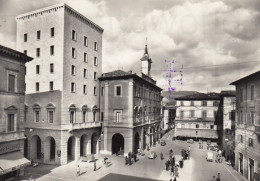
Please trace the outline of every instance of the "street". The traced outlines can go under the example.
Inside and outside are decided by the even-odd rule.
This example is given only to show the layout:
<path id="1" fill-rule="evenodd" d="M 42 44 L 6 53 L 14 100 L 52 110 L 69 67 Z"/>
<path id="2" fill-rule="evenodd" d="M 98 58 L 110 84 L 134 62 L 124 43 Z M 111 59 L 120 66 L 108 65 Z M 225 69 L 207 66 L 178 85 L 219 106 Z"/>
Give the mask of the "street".
<path id="1" fill-rule="evenodd" d="M 181 149 L 188 149 L 189 144 L 191 147 L 191 160 L 184 160 L 184 168 L 179 168 L 179 176 L 178 181 L 184 180 L 201 181 L 208 181 L 212 179 L 213 175 L 221 174 L 221 180 L 228 181 L 239 181 L 243 179 L 235 170 L 223 163 L 207 162 L 206 159 L 206 152 L 207 154 L 206 144 L 204 145 L 204 149 L 199 149 L 198 142 L 191 144 L 178 140 L 172 141 L 173 132 L 169 132 L 162 138 L 166 140 L 166 146 L 161 146 L 157 143 L 156 147 L 152 147 L 151 150 L 157 152 L 157 159 L 147 159 L 148 152 L 145 150 L 145 156 L 139 156 L 137 161 L 130 166 L 125 164 L 125 160 L 123 156 L 116 156 L 114 155 L 108 156 L 109 167 L 106 167 L 103 163 L 104 154 L 97 156 L 97 170 L 93 172 L 94 165 L 93 163 L 81 162 L 72 162 L 64 166 L 40 165 L 34 168 L 30 166 L 25 169 L 25 176 L 21 179 L 27 179 L 31 176 L 35 179 L 40 181 L 47 180 L 59 181 L 62 180 L 94 180 L 107 181 L 111 180 L 116 181 L 122 180 L 126 181 L 135 180 L 139 181 L 144 180 L 150 181 L 155 180 L 169 180 L 171 179 L 169 171 L 165 171 L 165 162 L 169 157 L 169 150 L 173 149 L 174 155 L 181 155 Z M 76 167 L 79 163 L 81 175 L 76 178 Z M 160 152 L 163 152 L 164 160 L 160 160 Z"/>

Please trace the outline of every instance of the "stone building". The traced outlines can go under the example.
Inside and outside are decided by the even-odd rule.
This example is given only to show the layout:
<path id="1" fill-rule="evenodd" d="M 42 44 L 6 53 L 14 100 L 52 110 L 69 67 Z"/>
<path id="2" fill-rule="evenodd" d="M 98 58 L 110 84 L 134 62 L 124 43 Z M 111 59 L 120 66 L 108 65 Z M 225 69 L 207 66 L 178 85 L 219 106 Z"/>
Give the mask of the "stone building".
<path id="1" fill-rule="evenodd" d="M 236 95 L 237 105 L 236 116 L 235 139 L 235 167 L 237 171 L 250 181 L 259 181 L 260 167 L 260 71 L 258 71 L 231 83 L 231 85 L 236 85 Z"/>
<path id="2" fill-rule="evenodd" d="M 220 120 L 222 127 L 222 133 L 221 137 L 222 143 L 221 143 L 223 150 L 223 155 L 226 159 L 226 160 L 231 162 L 233 166 L 235 157 L 234 159 L 235 153 L 234 155 L 235 147 L 235 118 L 236 102 L 235 91 L 221 91 L 220 96 L 221 97 L 220 104 L 221 119 Z"/>
<path id="3" fill-rule="evenodd" d="M 24 158 L 24 138 L 25 140 L 23 125 L 22 127 L 22 122 L 24 122 L 24 112 L 25 90 L 25 63 L 31 61 L 33 58 L 29 57 L 22 53 L 6 47 L 0 45 L 0 178 L 4 180 L 14 177 L 20 176 L 24 174 L 24 168 L 26 165 L 30 165 L 30 161 Z"/>
<path id="4" fill-rule="evenodd" d="M 102 140 L 103 144 L 102 153 L 107 154 L 112 154 L 117 153 L 126 155 L 130 152 L 135 152 L 139 149 L 145 149 L 149 146 L 154 145 L 159 138 L 161 129 L 161 90 L 163 90 L 156 85 L 156 81 L 150 77 L 150 71 L 152 62 L 149 56 L 148 51 L 146 46 L 144 55 L 141 59 L 142 63 L 142 72 L 140 76 L 131 72 L 126 72 L 119 70 L 103 74 L 99 79 L 101 88 L 101 105 L 100 103 L 101 118 L 103 121 L 103 133 Z"/>
<path id="5" fill-rule="evenodd" d="M 218 140 L 217 126 L 216 121 L 217 123 L 217 115 L 220 99 L 219 94 L 215 93 L 209 93 L 207 94 L 201 93 L 196 94 L 175 98 L 177 102 L 177 111 L 175 121 L 175 137 L 183 139 L 192 138 L 196 140 L 201 139 Z"/>
<path id="6" fill-rule="evenodd" d="M 33 57 L 33 61 L 26 64 L 27 69 L 26 80 L 26 103 L 25 112 L 27 116 L 24 125 L 26 133 L 28 145 L 28 156 L 35 161 L 52 164 L 65 164 L 72 160 L 77 160 L 81 156 L 99 153 L 99 149 L 101 125 L 99 121 L 99 89 L 98 76 L 101 75 L 102 55 L 102 39 L 103 29 L 87 18 L 66 4 L 60 4 L 52 6 L 20 15 L 16 18 L 17 22 L 17 49 Z"/>

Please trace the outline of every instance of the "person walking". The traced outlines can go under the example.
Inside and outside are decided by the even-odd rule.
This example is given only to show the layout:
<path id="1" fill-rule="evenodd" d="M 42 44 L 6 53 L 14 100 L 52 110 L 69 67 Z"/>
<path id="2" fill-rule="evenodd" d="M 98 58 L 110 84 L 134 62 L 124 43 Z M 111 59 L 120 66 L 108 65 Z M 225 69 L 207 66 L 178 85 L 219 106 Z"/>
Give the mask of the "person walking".
<path id="1" fill-rule="evenodd" d="M 96 171 L 96 161 L 94 161 L 94 171 Z"/>
<path id="2" fill-rule="evenodd" d="M 128 165 L 128 158 L 129 157 L 125 156 L 125 165 Z"/>
<path id="3" fill-rule="evenodd" d="M 79 164 L 76 169 L 76 177 L 80 176 L 80 169 Z"/>
<path id="4" fill-rule="evenodd" d="M 132 164 L 131 159 L 131 154 L 128 158 L 128 164 L 131 165 Z"/>
<path id="5" fill-rule="evenodd" d="M 174 167 L 171 167 L 170 172 L 170 176 L 173 177 L 174 175 Z"/>
<path id="6" fill-rule="evenodd" d="M 217 176 L 216 181 L 221 181 L 220 178 L 220 173 L 218 173 Z"/>
<path id="7" fill-rule="evenodd" d="M 211 181 L 216 181 L 216 179 L 214 175 Z"/>
<path id="8" fill-rule="evenodd" d="M 178 168 L 178 166 L 175 166 L 175 168 L 174 172 L 176 177 L 179 177 Z"/>
<path id="9" fill-rule="evenodd" d="M 161 151 L 160 156 L 162 161 L 164 158 L 163 157 L 163 153 Z"/>
<path id="10" fill-rule="evenodd" d="M 178 178 L 174 177 L 173 181 L 177 181 L 177 179 Z"/>

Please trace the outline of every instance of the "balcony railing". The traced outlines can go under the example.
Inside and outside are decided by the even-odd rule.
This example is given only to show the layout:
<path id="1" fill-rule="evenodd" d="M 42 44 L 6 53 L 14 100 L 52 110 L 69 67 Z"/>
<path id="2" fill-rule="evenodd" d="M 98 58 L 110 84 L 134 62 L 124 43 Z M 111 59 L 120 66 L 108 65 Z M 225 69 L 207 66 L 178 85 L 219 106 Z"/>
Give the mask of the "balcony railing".
<path id="1" fill-rule="evenodd" d="M 66 125 L 62 125 L 62 129 L 66 129 L 65 130 L 67 129 L 70 130 L 80 129 L 89 128 L 99 127 L 101 126 L 101 122 L 85 122 L 81 123 L 71 123 Z"/>
<path id="2" fill-rule="evenodd" d="M 16 132 L 1 132 L 0 135 L 0 142 L 3 141 L 10 141 L 14 140 L 21 139 L 25 138 L 24 133 L 24 131 L 18 131 Z"/>

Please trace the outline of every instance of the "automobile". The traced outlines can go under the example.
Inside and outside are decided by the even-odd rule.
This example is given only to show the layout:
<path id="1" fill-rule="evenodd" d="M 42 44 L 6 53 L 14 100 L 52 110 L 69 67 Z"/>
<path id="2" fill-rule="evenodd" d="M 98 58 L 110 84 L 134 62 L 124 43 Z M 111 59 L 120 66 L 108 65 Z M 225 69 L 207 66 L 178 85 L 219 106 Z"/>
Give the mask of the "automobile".
<path id="1" fill-rule="evenodd" d="M 166 144 L 165 140 L 161 140 L 160 142 L 161 146 L 165 146 Z"/>
<path id="2" fill-rule="evenodd" d="M 152 150 L 148 156 L 149 159 L 155 159 L 157 156 L 156 152 L 153 151 Z"/>
<path id="3" fill-rule="evenodd" d="M 207 140 L 207 144 L 208 146 L 212 143 L 211 142 L 210 140 Z"/>
<path id="4" fill-rule="evenodd" d="M 207 152 L 207 155 L 206 160 L 209 161 L 213 162 L 213 153 L 211 152 Z"/>
<path id="5" fill-rule="evenodd" d="M 193 144 L 194 142 L 194 140 L 193 139 L 189 139 L 188 138 L 187 143 Z"/>
<path id="6" fill-rule="evenodd" d="M 219 145 L 218 147 L 217 143 L 210 143 L 212 144 L 208 145 L 207 149 L 210 150 L 214 151 L 218 151 L 219 149 Z"/>

